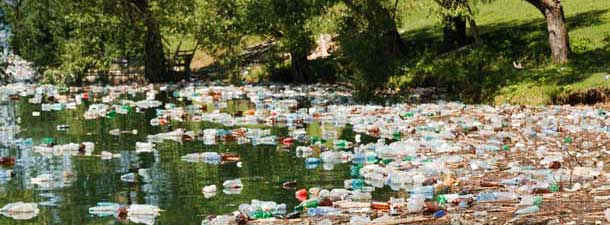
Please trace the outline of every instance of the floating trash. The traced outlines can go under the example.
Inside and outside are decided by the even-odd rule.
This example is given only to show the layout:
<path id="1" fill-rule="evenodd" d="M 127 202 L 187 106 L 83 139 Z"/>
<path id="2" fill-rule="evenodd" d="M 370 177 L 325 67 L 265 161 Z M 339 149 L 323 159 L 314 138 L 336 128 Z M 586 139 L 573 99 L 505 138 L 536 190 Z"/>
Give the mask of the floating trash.
<path id="1" fill-rule="evenodd" d="M 34 203 L 14 202 L 16 203 L 11 203 L 7 204 L 3 207 L 0 209 L 0 213 L 4 216 L 12 218 L 16 220 L 27 220 L 31 219 L 35 217 L 39 214 L 40 210 L 38 208 L 38 204 Z"/>

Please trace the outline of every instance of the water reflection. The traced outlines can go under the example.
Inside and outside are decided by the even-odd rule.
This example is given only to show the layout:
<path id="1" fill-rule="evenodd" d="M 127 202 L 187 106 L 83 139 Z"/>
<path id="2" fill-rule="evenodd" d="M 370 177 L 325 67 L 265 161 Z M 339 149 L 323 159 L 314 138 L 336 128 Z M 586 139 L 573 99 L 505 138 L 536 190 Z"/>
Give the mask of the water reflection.
<path id="1" fill-rule="evenodd" d="M 294 197 L 294 189 L 284 189 L 282 183 L 293 180 L 296 188 L 312 187 L 333 188 L 343 187 L 343 180 L 350 178 L 350 165 L 345 163 L 306 163 L 305 158 L 314 153 L 295 150 L 295 145 L 288 148 L 272 145 L 259 145 L 245 144 L 244 140 L 212 142 L 208 140 L 180 141 L 167 140 L 148 147 L 136 148 L 137 142 L 147 142 L 147 135 L 168 132 L 181 128 L 188 132 L 213 128 L 234 129 L 217 123 L 205 122 L 173 122 L 170 127 L 151 126 L 149 122 L 156 114 L 155 110 L 117 114 L 114 119 L 102 118 L 84 121 L 83 116 L 88 107 L 85 103 L 75 109 L 52 112 L 41 112 L 39 116 L 31 113 L 39 111 L 41 106 L 22 101 L 1 105 L 0 124 L 7 128 L 0 131 L 1 156 L 14 156 L 18 164 L 12 168 L 3 168 L 0 173 L 0 204 L 19 201 L 40 203 L 41 214 L 23 224 L 107 224 L 118 219 L 111 217 L 99 217 L 88 214 L 88 209 L 102 202 L 114 202 L 122 205 L 143 204 L 155 205 L 164 210 L 159 217 L 129 217 L 131 222 L 163 224 L 200 224 L 205 215 L 226 213 L 236 210 L 238 205 L 256 199 L 286 203 L 290 209 L 299 203 Z M 330 140 L 339 138 L 353 141 L 354 134 L 348 125 L 329 122 L 313 122 L 305 124 L 302 128 L 281 126 L 268 127 L 271 136 L 286 137 L 290 133 L 314 135 Z M 41 143 L 46 138 L 53 138 L 56 144 L 92 142 L 95 146 L 92 156 L 70 155 L 41 155 L 32 151 L 32 147 Z M 236 153 L 240 155 L 240 162 L 214 164 L 184 161 L 181 156 L 203 152 Z M 231 113 L 257 107 L 246 101 L 230 101 L 221 112 Z M 223 181 L 239 178 L 243 183 L 242 188 L 224 188 Z M 219 188 L 216 192 L 201 194 L 202 187 L 215 184 Z M 375 197 L 387 199 L 388 190 L 375 191 Z M 133 182 L 124 182 L 120 177 L 133 172 Z M 102 152 L 117 154 L 118 158 L 99 158 Z M 11 224 L 11 218 L 0 218 L 0 224 Z M 66 124 L 69 128 L 59 131 L 56 126 Z M 139 132 L 115 134 L 112 130 Z M 221 105 L 208 105 L 207 109 L 212 111 Z M 179 106 L 186 106 L 189 102 L 174 102 Z M 296 125 L 288 118 L 284 118 L 288 125 Z M 15 170 L 15 178 L 11 180 L 10 171 Z M 220 121 L 229 125 L 230 121 Z"/>

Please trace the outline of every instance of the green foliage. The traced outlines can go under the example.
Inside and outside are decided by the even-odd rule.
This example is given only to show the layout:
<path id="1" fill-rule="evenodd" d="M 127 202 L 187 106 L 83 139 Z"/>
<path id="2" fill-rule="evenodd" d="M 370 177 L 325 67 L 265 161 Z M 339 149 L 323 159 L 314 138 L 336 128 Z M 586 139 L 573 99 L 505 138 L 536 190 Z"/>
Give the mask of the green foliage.
<path id="1" fill-rule="evenodd" d="M 565 1 L 564 5 L 571 42 L 571 63 L 563 66 L 550 66 L 548 40 L 545 22 L 538 10 L 523 0 L 438 0 L 430 1 L 408 0 L 200 0 L 88 0 L 13 0 L 0 3 L 14 32 L 11 44 L 18 54 L 31 61 L 44 73 L 45 81 L 56 83 L 77 83 L 89 69 L 106 70 L 114 59 L 126 57 L 145 58 L 149 55 L 159 56 L 159 50 L 177 49 L 182 41 L 190 42 L 180 49 L 200 47 L 216 60 L 212 67 L 226 71 L 231 81 L 240 82 L 244 66 L 256 65 L 256 69 L 246 77 L 254 82 L 268 78 L 288 82 L 302 79 L 312 81 L 339 79 L 352 82 L 362 100 L 411 87 L 430 86 L 448 88 L 451 97 L 469 102 L 517 102 L 528 99 L 522 96 L 531 87 L 542 86 L 536 93 L 545 96 L 528 100 L 547 103 L 567 89 L 558 87 L 590 80 L 587 75 L 607 73 L 610 44 L 610 4 L 593 0 Z M 449 52 L 443 46 L 442 26 L 453 23 L 455 17 L 477 20 L 482 45 Z M 326 59 L 306 60 L 307 55 L 315 49 L 315 40 L 322 33 L 334 35 L 339 50 Z M 165 48 L 158 43 L 157 36 L 165 42 Z M 523 64 L 523 69 L 513 67 L 513 63 Z M 142 66 L 150 67 L 143 59 Z"/>
<path id="2" fill-rule="evenodd" d="M 213 56 L 228 70 L 231 75 L 232 80 L 238 79 L 240 62 L 242 61 L 241 52 L 245 45 L 244 40 L 249 34 L 249 24 L 246 18 L 246 6 L 249 1 L 245 0 L 200 0 L 196 2 L 196 8 L 194 14 L 194 20 L 199 21 L 195 24 L 194 31 L 194 36 L 206 51 Z"/>
<path id="3" fill-rule="evenodd" d="M 285 62 L 282 53 L 288 53 L 294 57 L 302 57 L 307 55 L 313 47 L 312 30 L 306 28 L 309 20 L 320 15 L 331 5 L 331 1 L 322 0 L 297 0 L 293 1 L 273 0 L 262 0 L 258 1 L 248 0 L 213 0 L 209 1 L 199 1 L 196 12 L 196 17 L 199 22 L 196 29 L 196 39 L 226 67 L 232 72 L 231 78 L 235 79 L 239 67 L 246 61 L 245 49 L 250 46 L 246 46 L 246 39 L 254 37 L 258 37 L 264 40 L 276 41 L 275 45 L 270 48 L 263 58 L 268 60 L 270 71 L 276 71 L 272 68 Z"/>
<path id="4" fill-rule="evenodd" d="M 574 37 L 576 38 L 572 38 L 570 41 L 571 46 L 570 47 L 572 52 L 578 54 L 583 53 L 591 49 L 591 39 L 584 37 Z"/>
<path id="5" fill-rule="evenodd" d="M 65 37 L 66 31 L 69 31 L 70 27 L 66 25 L 64 15 L 72 6 L 60 0 L 16 0 L 14 1 L 3 1 L 0 3 L 3 11 L 6 13 L 6 20 L 10 24 L 12 29 L 11 46 L 15 49 L 17 54 L 32 62 L 37 66 L 43 66 L 56 65 L 60 63 L 58 52 Z"/>
<path id="6" fill-rule="evenodd" d="M 47 75 L 56 77 L 55 82 L 62 78 L 64 83 L 78 82 L 83 75 L 91 68 L 105 71 L 110 65 L 112 60 L 129 57 L 141 58 L 147 54 L 145 41 L 148 35 L 147 31 L 153 26 L 146 26 L 152 23 L 159 24 L 163 32 L 167 35 L 190 32 L 187 28 L 192 27 L 193 19 L 190 15 L 192 11 L 193 2 L 188 0 L 167 1 L 163 0 L 131 0 L 127 1 L 107 0 L 91 0 L 87 1 L 77 0 L 62 1 L 56 0 L 16 0 L 14 1 L 3 1 L 1 6 L 7 17 L 13 32 L 11 43 L 17 54 L 34 63 L 41 71 L 52 69 Z M 154 68 L 154 70 L 165 70 L 165 68 Z"/>
<path id="7" fill-rule="evenodd" d="M 339 30 L 339 42 L 341 46 L 341 53 L 349 60 L 349 66 L 354 70 L 353 83 L 359 92 L 358 97 L 364 100 L 368 100 L 383 88 L 389 77 L 396 72 L 396 64 L 402 51 L 401 46 L 401 41 L 396 30 L 395 22 L 391 13 L 393 10 L 388 2 L 372 0 L 363 0 L 351 1 L 345 1 L 351 12 L 344 17 Z"/>

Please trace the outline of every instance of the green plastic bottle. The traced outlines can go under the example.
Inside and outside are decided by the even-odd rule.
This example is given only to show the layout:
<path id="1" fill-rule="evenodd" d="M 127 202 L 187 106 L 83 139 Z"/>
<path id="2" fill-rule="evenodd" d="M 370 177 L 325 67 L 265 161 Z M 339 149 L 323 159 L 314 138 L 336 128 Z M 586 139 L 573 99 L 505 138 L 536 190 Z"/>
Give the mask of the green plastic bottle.
<path id="1" fill-rule="evenodd" d="M 115 110 L 111 110 L 106 113 L 106 118 L 110 119 L 114 119 L 116 116 L 116 112 Z"/>
<path id="2" fill-rule="evenodd" d="M 272 213 L 271 212 L 261 211 L 263 210 L 259 210 L 254 213 L 254 218 L 257 219 L 263 219 L 272 217 Z"/>
<path id="3" fill-rule="evenodd" d="M 402 136 L 400 132 L 394 132 L 393 135 L 392 134 L 394 140 L 400 140 Z"/>
<path id="4" fill-rule="evenodd" d="M 423 160 L 422 159 L 421 163 L 431 163 L 432 161 L 432 159 L 430 158 L 428 158 Z"/>
<path id="5" fill-rule="evenodd" d="M 336 140 L 335 142 L 334 140 L 334 145 L 335 149 L 346 149 L 350 147 L 351 143 L 345 140 Z"/>
<path id="6" fill-rule="evenodd" d="M 470 127 L 466 126 L 464 126 L 463 129 L 464 132 L 466 133 L 470 131 Z"/>
<path id="7" fill-rule="evenodd" d="M 535 196 L 534 199 L 534 205 L 539 206 L 541 205 L 543 200 L 542 196 Z"/>
<path id="8" fill-rule="evenodd" d="M 310 137 L 310 141 L 313 145 L 313 143 L 319 143 L 317 142 L 324 143 L 325 143 L 325 140 L 318 136 L 312 136 Z"/>
<path id="9" fill-rule="evenodd" d="M 383 159 L 382 161 L 384 165 L 388 165 L 390 163 L 394 161 L 393 159 Z"/>
<path id="10" fill-rule="evenodd" d="M 69 88 L 65 86 L 59 86 L 57 90 L 58 90 L 58 92 L 63 94 L 69 92 Z"/>
<path id="11" fill-rule="evenodd" d="M 123 105 L 122 108 L 124 110 L 128 112 L 132 112 L 132 108 L 131 107 L 127 105 Z"/>
<path id="12" fill-rule="evenodd" d="M 552 193 L 558 192 L 560 188 L 558 184 L 551 184 L 549 188 L 551 192 L 554 192 Z"/>
<path id="13" fill-rule="evenodd" d="M 302 211 L 309 208 L 317 208 L 319 203 L 318 199 L 310 199 L 303 202 L 294 208 L 295 211 Z"/>
<path id="14" fill-rule="evenodd" d="M 359 164 L 355 165 L 352 165 L 351 168 L 350 175 L 354 177 L 359 177 L 361 176 L 359 171 L 360 171 L 361 168 L 363 168 L 363 165 Z"/>
<path id="15" fill-rule="evenodd" d="M 446 204 L 447 202 L 445 195 L 441 195 L 443 194 L 439 195 L 438 195 L 436 200 L 438 204 Z"/>
<path id="16" fill-rule="evenodd" d="M 52 144 L 54 142 L 54 138 L 50 137 L 45 137 L 42 139 L 42 143 L 46 145 Z"/>

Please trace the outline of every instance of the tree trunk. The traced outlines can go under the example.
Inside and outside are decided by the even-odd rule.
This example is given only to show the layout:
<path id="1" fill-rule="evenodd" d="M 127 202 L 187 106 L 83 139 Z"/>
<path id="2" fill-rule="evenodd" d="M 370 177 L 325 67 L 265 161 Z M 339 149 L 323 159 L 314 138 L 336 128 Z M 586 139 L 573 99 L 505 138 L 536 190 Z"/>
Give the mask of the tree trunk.
<path id="1" fill-rule="evenodd" d="M 469 26 L 470 24 L 472 34 L 474 39 L 475 45 L 480 45 L 481 43 L 480 35 L 479 32 L 478 28 L 474 19 L 470 19 L 469 22 Z"/>
<path id="2" fill-rule="evenodd" d="M 562 6 L 559 4 L 555 7 L 550 8 L 545 11 L 547 24 L 547 28 L 549 33 L 549 45 L 551 49 L 552 58 L 553 62 L 559 64 L 568 62 L 569 48 L 569 38 L 567 30 L 565 23 L 565 19 L 563 10 Z"/>
<path id="3" fill-rule="evenodd" d="M 474 18 L 474 14 L 469 4 L 466 4 L 466 7 L 470 16 L 470 17 L 468 20 L 475 43 L 475 45 L 479 45 L 481 44 L 480 35 L 478 28 L 478 27 Z"/>
<path id="4" fill-rule="evenodd" d="M 153 19 L 149 19 L 146 21 L 147 35 L 144 46 L 144 52 L 145 72 L 148 79 L 153 82 L 159 82 L 168 80 L 166 74 L 167 76 L 167 71 L 164 54 L 160 31 L 157 22 Z"/>
<path id="5" fill-rule="evenodd" d="M 290 54 L 291 60 L 291 64 L 293 80 L 294 83 L 303 83 L 307 81 L 308 81 L 307 76 L 308 61 L 307 60 L 307 54 L 295 52 L 291 52 Z"/>
<path id="6" fill-rule="evenodd" d="M 563 8 L 559 0 L 526 0 L 531 4 L 540 10 L 547 22 L 547 26 L 549 46 L 551 50 L 551 56 L 553 63 L 560 64 L 568 62 L 569 48 L 569 36 L 567 30 Z"/>
<path id="7" fill-rule="evenodd" d="M 363 3 L 357 3 L 353 0 L 344 0 L 343 2 L 354 12 L 360 15 L 368 20 L 376 26 L 385 29 L 381 32 L 384 36 L 384 39 L 388 41 L 387 44 L 386 51 L 390 53 L 395 56 L 401 55 L 406 48 L 399 33 L 392 13 L 379 2 L 376 0 L 367 0 Z M 366 4 L 364 8 L 362 4 Z"/>
<path id="8" fill-rule="evenodd" d="M 138 7 L 141 16 L 146 28 L 146 36 L 144 42 L 144 58 L 145 74 L 149 81 L 154 82 L 158 82 L 167 81 L 167 71 L 160 30 L 158 22 L 155 19 L 149 9 L 148 0 L 136 0 L 136 6 Z"/>
<path id="9" fill-rule="evenodd" d="M 404 44 L 400 35 L 400 34 L 396 28 L 396 25 L 394 25 L 389 31 L 391 39 L 390 45 L 393 52 L 392 54 L 395 56 L 399 56 L 403 53 L 402 52 L 406 50 L 405 44 Z"/>
<path id="10" fill-rule="evenodd" d="M 466 35 L 466 19 L 460 16 L 455 17 L 449 17 L 445 18 L 445 25 L 443 29 L 443 38 L 444 46 L 445 50 L 451 50 L 464 45 L 469 42 Z"/>

